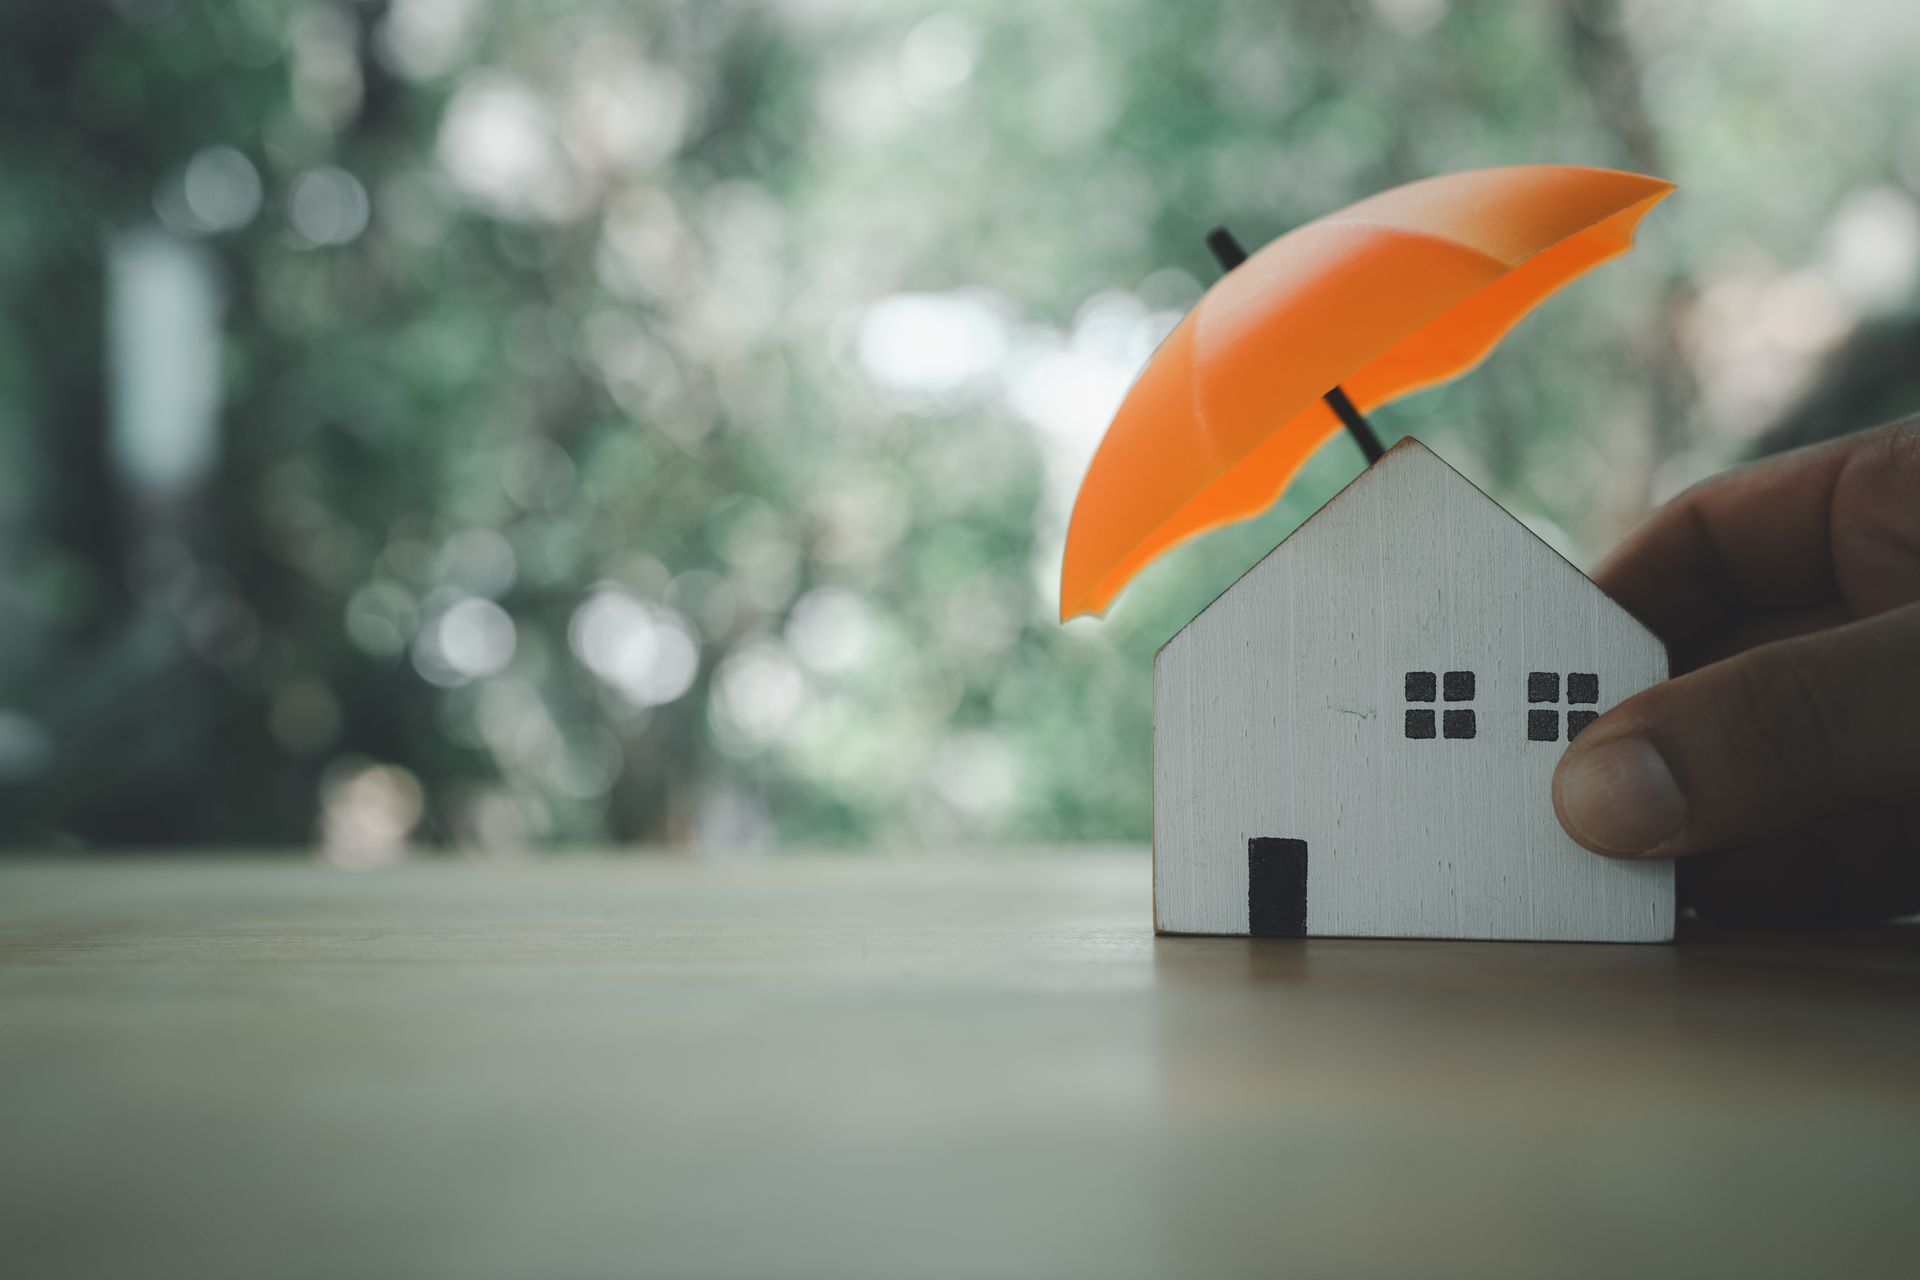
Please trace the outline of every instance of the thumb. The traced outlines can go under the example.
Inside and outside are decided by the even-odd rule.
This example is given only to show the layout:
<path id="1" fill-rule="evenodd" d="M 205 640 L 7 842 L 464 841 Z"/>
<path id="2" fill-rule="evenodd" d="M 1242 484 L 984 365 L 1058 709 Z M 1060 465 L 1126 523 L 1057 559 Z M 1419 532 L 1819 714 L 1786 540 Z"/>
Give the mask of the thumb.
<path id="1" fill-rule="evenodd" d="M 1734 847 L 1793 829 L 1820 816 L 1880 802 L 1920 798 L 1920 603 L 1837 628 L 1762 646 L 1653 687 L 1619 705 L 1581 732 L 1557 766 L 1552 793 L 1561 824 L 1577 842 L 1599 853 L 1622 857 L 1673 857 Z"/>

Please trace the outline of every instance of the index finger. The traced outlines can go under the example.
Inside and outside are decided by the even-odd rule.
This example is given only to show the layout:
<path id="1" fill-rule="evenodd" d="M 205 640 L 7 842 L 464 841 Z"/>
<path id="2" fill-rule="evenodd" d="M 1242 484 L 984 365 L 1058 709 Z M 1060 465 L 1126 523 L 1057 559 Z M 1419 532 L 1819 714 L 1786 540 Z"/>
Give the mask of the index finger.
<path id="1" fill-rule="evenodd" d="M 1692 647 L 1741 621 L 1845 602 L 1861 613 L 1890 606 L 1909 587 L 1920 597 L 1920 420 L 1911 420 L 1789 453 L 1735 470 L 1693 488 L 1655 512 L 1594 572 L 1595 583 L 1674 648 Z M 1862 544 L 1909 544 L 1911 566 L 1875 563 L 1873 585 L 1860 583 Z M 1888 570 L 1912 581 L 1891 587 L 1883 580 Z"/>

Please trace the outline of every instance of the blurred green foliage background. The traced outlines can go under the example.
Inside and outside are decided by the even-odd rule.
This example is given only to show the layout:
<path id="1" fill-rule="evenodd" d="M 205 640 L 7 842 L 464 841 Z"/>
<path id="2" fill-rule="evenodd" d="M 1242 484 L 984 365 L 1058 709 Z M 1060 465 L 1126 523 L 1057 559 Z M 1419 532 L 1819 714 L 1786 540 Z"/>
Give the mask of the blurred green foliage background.
<path id="1" fill-rule="evenodd" d="M 1379 413 L 1387 438 L 1414 431 L 1583 564 L 1665 493 L 1779 440 L 1809 439 L 1919 407 L 1915 300 L 1920 271 L 1920 7 L 1869 0 L 1614 0 L 1565 6 L 1433 1 L 1172 4 L 1140 0 L 787 0 L 16 0 L 0 11 L 0 841 L 11 846 L 312 845 L 353 866 L 432 848 L 506 852 L 618 840 L 722 853 L 796 842 L 896 849 L 1147 836 L 1150 656 L 1161 641 L 1358 470 L 1358 452 L 1335 440 L 1272 513 L 1169 555 L 1099 620 L 1053 620 L 1059 545 L 1079 473 L 1134 371 L 1213 275 L 1201 235 L 1223 221 L 1251 245 L 1379 187 L 1440 171 L 1515 161 L 1574 161 L 1658 172 L 1683 188 L 1649 218 L 1639 250 L 1553 299 L 1471 377 Z"/>

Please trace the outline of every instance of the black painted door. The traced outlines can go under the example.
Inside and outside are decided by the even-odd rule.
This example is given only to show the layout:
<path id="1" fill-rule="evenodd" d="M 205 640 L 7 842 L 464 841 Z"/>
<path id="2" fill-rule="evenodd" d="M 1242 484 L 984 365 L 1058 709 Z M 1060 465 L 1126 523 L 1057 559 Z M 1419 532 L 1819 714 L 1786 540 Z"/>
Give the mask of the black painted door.
<path id="1" fill-rule="evenodd" d="M 1255 936 L 1306 937 L 1308 850 L 1305 842 L 1297 839 L 1255 837 L 1248 840 L 1248 879 L 1249 933 Z"/>

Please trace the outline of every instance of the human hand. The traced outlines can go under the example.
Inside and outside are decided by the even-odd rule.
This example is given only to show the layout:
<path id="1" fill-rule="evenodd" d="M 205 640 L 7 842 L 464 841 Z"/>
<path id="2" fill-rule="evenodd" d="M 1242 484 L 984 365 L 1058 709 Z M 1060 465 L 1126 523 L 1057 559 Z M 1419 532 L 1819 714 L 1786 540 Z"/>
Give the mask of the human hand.
<path id="1" fill-rule="evenodd" d="M 1681 903 L 1711 917 L 1817 922 L 1881 918 L 1920 911 L 1920 417 L 1751 465 L 1706 482 L 1656 512 L 1596 571 L 1595 582 L 1668 643 L 1675 678 L 1630 698 L 1587 727 L 1568 748 L 1553 778 L 1554 805 L 1567 834 L 1595 853 L 1627 858 L 1680 858 Z"/>

